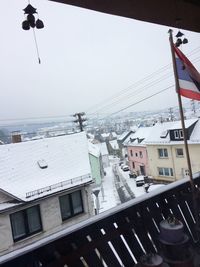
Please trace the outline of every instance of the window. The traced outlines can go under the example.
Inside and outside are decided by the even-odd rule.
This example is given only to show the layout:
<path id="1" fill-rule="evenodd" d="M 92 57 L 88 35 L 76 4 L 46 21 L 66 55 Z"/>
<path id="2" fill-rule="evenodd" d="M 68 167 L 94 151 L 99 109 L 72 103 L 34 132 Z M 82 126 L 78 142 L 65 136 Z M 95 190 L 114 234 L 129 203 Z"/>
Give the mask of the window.
<path id="1" fill-rule="evenodd" d="M 23 239 L 36 233 L 42 231 L 42 226 L 41 222 L 40 211 L 39 206 L 33 206 L 33 207 L 14 213 L 10 215 L 11 224 L 13 237 L 14 241 L 17 241 Z"/>
<path id="2" fill-rule="evenodd" d="M 158 171 L 159 176 L 173 176 L 173 169 L 172 168 L 168 168 L 160 167 L 159 166 Z"/>
<path id="3" fill-rule="evenodd" d="M 159 158 L 168 158 L 168 152 L 166 148 L 160 148 L 162 149 L 158 149 L 158 152 Z"/>
<path id="4" fill-rule="evenodd" d="M 177 129 L 175 132 L 174 130 L 174 135 L 175 139 L 179 139 L 179 131 Z"/>
<path id="5" fill-rule="evenodd" d="M 62 196 L 59 198 L 60 202 L 60 206 L 61 212 L 62 220 L 65 220 L 78 214 L 83 213 L 83 204 L 82 199 L 81 190 L 74 192 L 73 193 Z"/>
<path id="6" fill-rule="evenodd" d="M 144 157 L 143 156 L 142 151 L 139 152 L 140 158 Z"/>
<path id="7" fill-rule="evenodd" d="M 184 156 L 183 151 L 183 149 L 181 148 L 177 148 L 176 151 L 176 156 L 179 157 L 183 157 Z"/>
<path id="8" fill-rule="evenodd" d="M 132 162 L 132 168 L 135 169 L 135 164 L 136 163 Z"/>
<path id="9" fill-rule="evenodd" d="M 135 153 L 135 156 L 138 157 L 138 153 Z"/>
<path id="10" fill-rule="evenodd" d="M 175 139 L 179 139 L 183 138 L 183 130 L 176 130 L 175 129 L 174 134 Z"/>
<path id="11" fill-rule="evenodd" d="M 130 150 L 131 158 L 133 156 L 133 152 L 134 151 Z"/>

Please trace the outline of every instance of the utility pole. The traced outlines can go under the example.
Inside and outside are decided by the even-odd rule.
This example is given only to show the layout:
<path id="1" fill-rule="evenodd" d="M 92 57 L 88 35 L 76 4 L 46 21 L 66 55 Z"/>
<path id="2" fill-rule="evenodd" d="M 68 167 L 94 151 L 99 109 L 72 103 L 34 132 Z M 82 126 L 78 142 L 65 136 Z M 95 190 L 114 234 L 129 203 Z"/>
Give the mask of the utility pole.
<path id="1" fill-rule="evenodd" d="M 79 112 L 81 113 L 77 113 L 73 115 L 76 119 L 73 121 L 76 123 L 78 123 L 78 128 L 79 126 L 80 131 L 83 131 L 84 124 L 82 123 L 85 122 L 87 119 L 86 118 L 82 116 L 85 116 L 85 112 Z"/>

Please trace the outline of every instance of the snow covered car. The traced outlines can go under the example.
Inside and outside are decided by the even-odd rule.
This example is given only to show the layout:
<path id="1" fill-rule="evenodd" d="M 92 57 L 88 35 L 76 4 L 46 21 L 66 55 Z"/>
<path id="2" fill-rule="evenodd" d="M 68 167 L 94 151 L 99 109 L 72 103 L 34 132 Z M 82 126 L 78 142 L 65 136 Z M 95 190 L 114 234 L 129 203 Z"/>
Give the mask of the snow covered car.
<path id="1" fill-rule="evenodd" d="M 123 172 L 124 171 L 129 171 L 129 166 L 125 165 L 122 167 Z"/>
<path id="2" fill-rule="evenodd" d="M 136 185 L 137 187 L 142 186 L 145 184 L 145 180 L 143 175 L 139 176 L 137 176 L 135 180 L 136 181 Z"/>

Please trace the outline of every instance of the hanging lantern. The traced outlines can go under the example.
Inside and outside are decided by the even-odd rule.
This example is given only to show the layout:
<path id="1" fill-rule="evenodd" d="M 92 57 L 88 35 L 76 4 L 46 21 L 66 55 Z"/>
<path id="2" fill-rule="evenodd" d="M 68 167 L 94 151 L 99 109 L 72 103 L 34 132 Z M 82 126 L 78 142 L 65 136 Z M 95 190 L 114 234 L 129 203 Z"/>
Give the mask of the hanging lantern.
<path id="1" fill-rule="evenodd" d="M 175 44 L 177 46 L 175 47 L 179 47 L 182 43 L 182 40 L 179 38 L 178 38 Z"/>
<path id="2" fill-rule="evenodd" d="M 33 29 L 35 26 L 35 18 L 33 14 L 28 14 L 27 19 L 29 23 L 29 24 Z"/>
<path id="3" fill-rule="evenodd" d="M 30 28 L 29 22 L 26 20 L 22 22 L 22 29 L 25 30 L 29 30 Z"/>
<path id="4" fill-rule="evenodd" d="M 36 23 L 36 28 L 39 29 L 40 29 L 44 28 L 44 24 L 42 20 L 38 19 L 37 18 L 35 25 Z"/>
<path id="5" fill-rule="evenodd" d="M 186 38 L 184 38 L 182 42 L 184 44 L 188 43 L 188 39 Z"/>
<path id="6" fill-rule="evenodd" d="M 42 20 L 39 19 L 35 20 L 35 18 L 34 14 L 37 13 L 37 9 L 32 6 L 33 5 L 28 4 L 23 10 L 25 15 L 27 15 L 26 18 L 26 20 L 22 22 L 22 29 L 25 30 L 29 30 L 31 26 L 31 28 L 34 28 L 41 29 L 44 28 L 44 24 Z M 38 46 L 36 37 L 35 30 L 33 29 L 34 40 L 35 42 L 36 48 L 38 59 L 39 64 L 41 64 L 41 60 L 40 59 Z"/>
<path id="7" fill-rule="evenodd" d="M 183 36 L 184 34 L 182 32 L 178 31 L 178 33 L 176 35 L 177 38 L 179 38 Z"/>
<path id="8" fill-rule="evenodd" d="M 29 3 L 26 8 L 23 9 L 24 13 L 27 14 L 34 14 L 38 12 L 35 10 L 38 10 L 31 5 Z"/>

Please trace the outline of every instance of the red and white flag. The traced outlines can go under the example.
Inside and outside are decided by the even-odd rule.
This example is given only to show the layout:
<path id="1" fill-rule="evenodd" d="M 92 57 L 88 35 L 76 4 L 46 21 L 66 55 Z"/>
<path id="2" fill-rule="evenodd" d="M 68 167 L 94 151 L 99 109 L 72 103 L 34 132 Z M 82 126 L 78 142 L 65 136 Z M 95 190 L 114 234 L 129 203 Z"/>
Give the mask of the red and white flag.
<path id="1" fill-rule="evenodd" d="M 174 45 L 174 47 L 173 45 L 175 55 L 177 72 L 178 76 L 179 84 L 179 91 L 178 93 L 183 96 L 189 98 L 200 101 L 200 74 L 193 65 L 183 53 Z"/>

